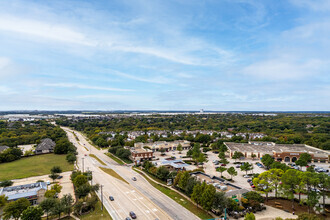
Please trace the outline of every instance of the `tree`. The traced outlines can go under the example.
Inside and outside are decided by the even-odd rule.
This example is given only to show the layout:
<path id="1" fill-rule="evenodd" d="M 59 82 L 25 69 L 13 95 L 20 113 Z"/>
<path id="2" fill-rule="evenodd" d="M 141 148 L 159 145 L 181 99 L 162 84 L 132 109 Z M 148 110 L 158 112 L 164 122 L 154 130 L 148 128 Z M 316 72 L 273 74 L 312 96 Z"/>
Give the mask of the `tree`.
<path id="1" fill-rule="evenodd" d="M 216 190 L 214 186 L 210 184 L 206 186 L 202 194 L 201 200 L 201 204 L 204 210 L 210 211 L 213 205 L 215 195 L 216 191 Z"/>
<path id="2" fill-rule="evenodd" d="M 74 201 L 71 194 L 66 194 L 61 198 L 61 202 L 64 206 L 64 211 L 66 214 L 70 216 L 71 211 L 72 207 Z"/>
<path id="3" fill-rule="evenodd" d="M 7 200 L 9 198 L 4 195 L 0 195 L 0 209 L 3 207 L 7 204 Z"/>
<path id="4" fill-rule="evenodd" d="M 190 177 L 190 175 L 188 171 L 183 171 L 181 175 L 181 177 L 178 183 L 179 188 L 184 189 L 186 188 L 188 181 L 188 180 Z"/>
<path id="5" fill-rule="evenodd" d="M 308 207 L 308 211 L 309 215 L 311 211 L 311 208 L 315 207 L 315 205 L 319 202 L 320 196 L 317 192 L 313 191 L 309 191 L 311 192 L 308 192 L 307 199 L 305 200 Z"/>
<path id="6" fill-rule="evenodd" d="M 256 219 L 254 214 L 251 212 L 252 213 L 247 213 L 244 218 L 244 220 L 255 220 Z"/>
<path id="7" fill-rule="evenodd" d="M 240 157 L 244 157 L 244 154 L 241 152 L 235 151 L 232 157 L 233 160 L 234 158 L 236 163 L 236 160 L 242 158 Z"/>
<path id="8" fill-rule="evenodd" d="M 58 166 L 55 166 L 51 168 L 51 173 L 59 173 L 57 174 L 62 173 L 62 169 Z"/>
<path id="9" fill-rule="evenodd" d="M 218 156 L 220 160 L 221 159 L 225 159 L 225 153 L 224 152 L 220 152 Z"/>
<path id="10" fill-rule="evenodd" d="M 272 184 L 272 188 L 276 189 L 275 190 L 275 197 L 277 197 L 278 187 L 281 181 L 282 176 L 284 172 L 283 170 L 279 169 L 270 169 L 269 172 L 270 176 L 269 176 L 271 184 Z"/>
<path id="11" fill-rule="evenodd" d="M 298 184 L 300 183 L 299 172 L 302 172 L 295 169 L 289 169 L 283 174 L 282 179 L 282 184 L 284 189 L 288 194 L 292 201 L 292 210 L 294 210 L 294 194 Z"/>
<path id="12" fill-rule="evenodd" d="M 256 186 L 257 190 L 265 194 L 266 194 L 266 201 L 268 201 L 268 193 L 271 192 L 272 188 L 271 181 L 270 183 L 271 177 L 271 173 L 268 171 L 261 173 L 258 177 L 253 179 L 253 184 Z"/>
<path id="13" fill-rule="evenodd" d="M 192 192 L 193 194 L 193 189 L 194 187 L 198 182 L 196 177 L 192 177 L 192 176 L 188 179 L 185 189 L 185 191 L 187 195 L 191 196 Z"/>
<path id="14" fill-rule="evenodd" d="M 230 202 L 228 198 L 226 197 L 225 192 L 216 192 L 214 196 L 213 205 L 213 209 L 222 211 L 224 208 L 228 208 L 229 206 L 229 202 Z"/>
<path id="15" fill-rule="evenodd" d="M 191 195 L 191 199 L 197 204 L 197 208 L 199 204 L 200 204 L 201 198 L 203 192 L 203 188 L 201 184 L 199 183 L 195 185 L 193 189 L 193 193 Z"/>
<path id="16" fill-rule="evenodd" d="M 246 174 L 247 176 L 247 172 L 253 169 L 253 165 L 247 162 L 246 162 L 240 166 L 240 168 L 242 171 L 246 171 Z"/>
<path id="17" fill-rule="evenodd" d="M 177 147 L 177 149 L 181 155 L 182 148 L 183 149 L 181 144 L 179 143 Z"/>
<path id="18" fill-rule="evenodd" d="M 253 153 L 251 155 L 253 161 L 255 159 L 257 155 Z"/>
<path id="19" fill-rule="evenodd" d="M 54 182 L 59 176 L 59 175 L 55 173 L 51 173 L 49 176 L 53 181 Z"/>
<path id="20" fill-rule="evenodd" d="M 228 169 L 222 166 L 219 167 L 215 170 L 219 172 L 220 172 L 222 178 L 222 173 Z"/>
<path id="21" fill-rule="evenodd" d="M 22 214 L 21 219 L 24 220 L 41 220 L 42 214 L 43 216 L 43 211 L 41 207 L 37 206 L 31 206 L 29 207 L 22 212 Z"/>
<path id="22" fill-rule="evenodd" d="M 221 159 L 219 162 L 222 164 L 227 164 L 225 165 L 229 164 L 229 161 L 225 158 Z"/>
<path id="23" fill-rule="evenodd" d="M 13 218 L 16 220 L 18 220 L 21 216 L 23 211 L 29 207 L 30 206 L 30 202 L 25 198 L 22 198 L 11 202 L 6 205 L 3 211 L 3 217 L 5 220 Z"/>
<path id="24" fill-rule="evenodd" d="M 40 207 L 42 208 L 45 213 L 46 211 L 47 219 L 48 220 L 48 217 L 49 213 L 55 204 L 55 199 L 53 198 L 47 198 L 40 203 Z"/>
<path id="25" fill-rule="evenodd" d="M 254 191 L 250 191 L 246 193 L 245 196 L 248 201 L 252 201 L 260 203 L 264 202 L 264 200 L 262 196 L 258 193 Z"/>
<path id="26" fill-rule="evenodd" d="M 66 156 L 66 160 L 70 163 L 73 164 L 76 160 L 77 159 L 75 154 L 74 153 L 70 153 Z"/>
<path id="27" fill-rule="evenodd" d="M 232 177 L 237 175 L 237 172 L 234 167 L 230 167 L 230 169 L 229 167 L 227 171 L 230 176 L 231 174 L 231 179 L 232 179 L 234 178 Z"/>
<path id="28" fill-rule="evenodd" d="M 206 156 L 202 153 L 200 153 L 197 159 L 198 164 L 199 163 L 202 163 L 206 161 L 207 160 Z"/>
<path id="29" fill-rule="evenodd" d="M 271 165 L 274 161 L 274 160 L 269 154 L 265 154 L 264 156 L 263 154 L 263 158 L 262 156 L 261 162 L 265 165 L 267 169 L 269 169 Z"/>
<path id="30" fill-rule="evenodd" d="M 79 197 L 77 198 L 81 198 L 85 197 L 91 192 L 92 188 L 89 184 L 84 184 L 80 186 L 76 189 L 76 195 Z"/>
<path id="31" fill-rule="evenodd" d="M 0 183 L 0 187 L 7 187 L 13 185 L 13 182 L 10 180 L 5 180 Z"/>
<path id="32" fill-rule="evenodd" d="M 58 200 L 55 200 L 55 203 L 52 209 L 51 208 L 51 213 L 54 215 L 58 215 L 59 219 L 61 218 L 62 211 L 63 212 L 64 212 L 65 208 L 64 204 L 60 203 L 62 202 Z"/>
<path id="33" fill-rule="evenodd" d="M 73 182 L 75 186 L 76 187 L 78 188 L 83 185 L 87 183 L 88 181 L 87 177 L 85 175 L 81 174 L 77 176 L 76 176 L 74 180 L 73 181 Z"/>
<path id="34" fill-rule="evenodd" d="M 166 180 L 167 179 L 170 172 L 169 171 L 165 166 L 160 166 L 157 170 L 156 174 L 158 178 L 162 180 Z"/>
<path id="35" fill-rule="evenodd" d="M 56 191 L 52 189 L 51 190 L 47 190 L 45 193 L 45 197 L 48 198 L 55 198 L 56 194 Z"/>
<path id="36" fill-rule="evenodd" d="M 173 182 L 173 185 L 176 186 L 177 186 L 181 178 L 183 171 L 179 171 L 176 176 Z"/>
<path id="37" fill-rule="evenodd" d="M 62 188 L 63 187 L 58 184 L 53 184 L 55 185 L 51 186 L 51 190 L 55 190 L 56 193 L 60 193 Z"/>
<path id="38" fill-rule="evenodd" d="M 165 151 L 167 151 L 163 148 L 160 148 L 159 150 L 161 153 L 161 155 L 165 155 Z"/>
<path id="39" fill-rule="evenodd" d="M 318 175 L 317 173 L 317 178 L 319 179 L 319 183 L 318 186 L 321 192 L 323 203 L 323 207 L 325 207 L 325 200 L 327 193 L 327 192 L 330 187 L 330 177 L 327 175 L 323 173 L 319 173 Z"/>

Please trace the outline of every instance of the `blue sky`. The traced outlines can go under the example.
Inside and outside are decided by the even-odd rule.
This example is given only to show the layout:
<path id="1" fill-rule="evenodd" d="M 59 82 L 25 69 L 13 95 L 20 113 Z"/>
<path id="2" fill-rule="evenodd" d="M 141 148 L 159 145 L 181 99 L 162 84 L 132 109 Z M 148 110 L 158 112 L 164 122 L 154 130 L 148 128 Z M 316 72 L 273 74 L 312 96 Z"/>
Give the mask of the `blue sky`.
<path id="1" fill-rule="evenodd" d="M 328 111 L 330 107 L 330 0 L 278 0 L 274 1 L 214 0 L 154 0 L 64 1 L 27 1 L 5 0 L 0 2 L 0 110 L 119 110 L 198 110 L 202 108 L 206 110 L 265 110 L 270 111 L 295 110 Z"/>

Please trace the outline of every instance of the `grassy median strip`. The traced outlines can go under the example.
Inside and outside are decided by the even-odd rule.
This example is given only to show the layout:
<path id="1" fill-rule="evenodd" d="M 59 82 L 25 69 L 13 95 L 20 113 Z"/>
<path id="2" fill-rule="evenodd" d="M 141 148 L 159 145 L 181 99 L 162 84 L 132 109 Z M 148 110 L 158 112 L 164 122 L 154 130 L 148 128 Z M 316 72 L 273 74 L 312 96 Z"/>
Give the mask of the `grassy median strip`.
<path id="1" fill-rule="evenodd" d="M 119 164 L 124 165 L 124 162 L 110 153 L 104 153 L 111 158 L 113 160 Z"/>
<path id="2" fill-rule="evenodd" d="M 211 219 L 214 217 L 210 215 L 205 211 L 197 207 L 190 201 L 180 194 L 170 189 L 169 188 L 156 183 L 151 180 L 142 172 L 138 170 L 134 169 L 137 172 L 146 177 L 145 179 L 153 186 L 160 191 L 178 203 L 200 218 L 203 219 Z"/>
<path id="3" fill-rule="evenodd" d="M 54 166 L 60 166 L 63 172 L 73 170 L 74 166 L 66 161 L 66 155 L 48 154 L 40 155 L 35 156 L 25 157 L 15 161 L 0 164 L 0 181 L 6 180 L 26 178 L 29 177 L 50 174 L 50 169 Z"/>
<path id="4" fill-rule="evenodd" d="M 130 184 L 124 179 L 117 173 L 113 170 L 109 168 L 105 168 L 101 167 L 99 168 L 108 174 L 128 184 Z"/>
<path id="5" fill-rule="evenodd" d="M 94 158 L 101 164 L 105 166 L 107 165 L 95 155 L 93 154 L 89 154 L 89 156 Z"/>

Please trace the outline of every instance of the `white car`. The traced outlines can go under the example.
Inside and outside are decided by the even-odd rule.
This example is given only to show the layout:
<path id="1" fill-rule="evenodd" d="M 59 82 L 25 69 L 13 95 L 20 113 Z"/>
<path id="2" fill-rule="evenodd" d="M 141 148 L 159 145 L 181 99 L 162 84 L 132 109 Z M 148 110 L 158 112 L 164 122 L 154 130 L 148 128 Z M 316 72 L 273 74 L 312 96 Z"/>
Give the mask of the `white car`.
<path id="1" fill-rule="evenodd" d="M 250 176 L 249 175 L 245 175 L 242 177 L 246 178 L 250 178 Z"/>

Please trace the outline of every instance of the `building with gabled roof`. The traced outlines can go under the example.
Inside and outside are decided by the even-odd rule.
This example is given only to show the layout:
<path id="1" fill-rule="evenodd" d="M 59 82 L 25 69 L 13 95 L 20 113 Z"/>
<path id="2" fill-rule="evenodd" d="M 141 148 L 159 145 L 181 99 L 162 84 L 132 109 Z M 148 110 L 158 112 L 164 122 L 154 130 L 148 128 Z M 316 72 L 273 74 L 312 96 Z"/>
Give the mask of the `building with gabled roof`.
<path id="1" fill-rule="evenodd" d="M 49 138 L 44 138 L 46 139 L 42 139 L 40 144 L 38 144 L 35 150 L 35 153 L 38 154 L 52 153 L 54 150 L 54 148 L 56 144 L 54 141 Z"/>

